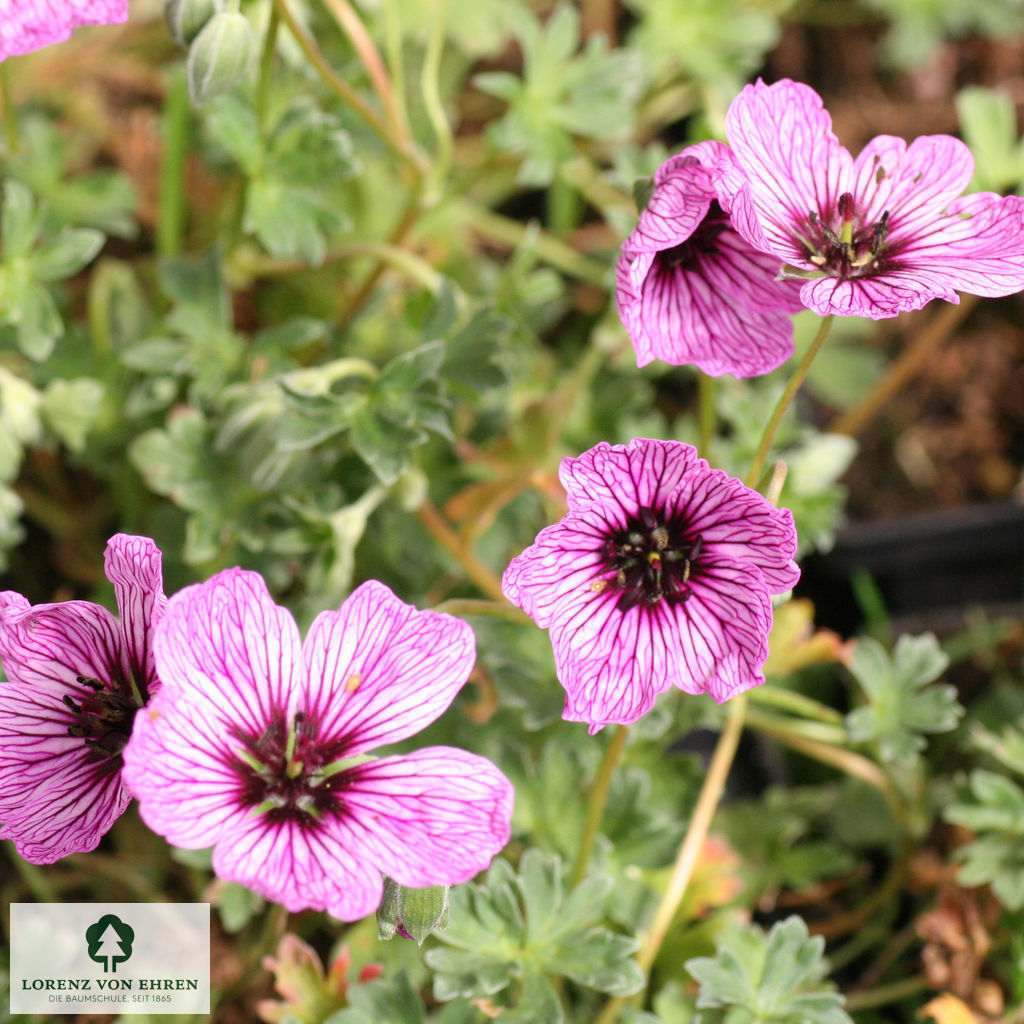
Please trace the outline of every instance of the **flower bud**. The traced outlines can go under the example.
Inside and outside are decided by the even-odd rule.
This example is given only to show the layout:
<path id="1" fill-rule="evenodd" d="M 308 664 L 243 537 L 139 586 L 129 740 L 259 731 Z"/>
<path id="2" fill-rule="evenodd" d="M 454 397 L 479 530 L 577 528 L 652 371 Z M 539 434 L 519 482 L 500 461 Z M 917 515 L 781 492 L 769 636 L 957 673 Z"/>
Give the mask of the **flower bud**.
<path id="1" fill-rule="evenodd" d="M 385 887 L 383 899 L 377 913 L 379 939 L 392 939 L 396 933 L 403 937 L 412 939 L 420 945 L 428 935 L 435 931 L 442 931 L 448 926 L 449 904 L 449 887 L 444 885 L 420 889 L 403 887 L 389 878 L 385 878 Z"/>
<path id="2" fill-rule="evenodd" d="M 244 15 L 236 12 L 222 12 L 214 15 L 203 28 L 190 47 L 187 65 L 187 76 L 190 95 L 193 103 L 200 105 L 229 90 L 243 79 L 250 65 L 255 49 L 253 33 L 249 22 Z"/>
<path id="3" fill-rule="evenodd" d="M 170 32 L 176 41 L 183 47 L 188 47 L 212 18 L 226 9 L 226 0 L 164 0 L 164 17 Z"/>

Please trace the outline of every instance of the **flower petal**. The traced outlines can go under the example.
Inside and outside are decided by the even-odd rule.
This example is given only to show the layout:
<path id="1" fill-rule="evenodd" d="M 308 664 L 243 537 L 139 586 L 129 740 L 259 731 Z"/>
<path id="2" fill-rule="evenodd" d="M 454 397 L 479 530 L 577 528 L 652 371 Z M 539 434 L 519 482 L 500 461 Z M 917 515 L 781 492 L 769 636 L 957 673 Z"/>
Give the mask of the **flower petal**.
<path id="1" fill-rule="evenodd" d="M 250 813 L 241 803 L 242 780 L 236 768 L 235 742 L 231 737 L 234 699 L 217 701 L 205 688 L 183 694 L 166 685 L 136 716 L 131 737 L 123 753 L 123 781 L 139 801 L 140 813 L 147 826 L 178 847 L 196 849 L 215 846 L 237 816 Z M 219 705 L 227 708 L 218 714 L 214 709 Z"/>
<path id="2" fill-rule="evenodd" d="M 668 511 L 680 516 L 687 522 L 690 535 L 701 536 L 703 549 L 718 556 L 750 564 L 760 569 L 770 593 L 782 593 L 792 588 L 799 579 L 800 571 L 794 560 L 797 548 L 797 538 L 791 511 L 774 506 L 757 492 L 720 470 L 710 468 L 701 460 L 701 472 L 693 472 L 666 503 Z M 703 565 L 706 557 L 702 554 L 698 564 Z"/>
<path id="3" fill-rule="evenodd" d="M 163 592 L 161 552 L 150 538 L 117 533 L 108 543 L 105 553 L 105 573 L 114 586 L 122 626 L 131 665 L 138 683 L 146 686 L 151 695 L 158 682 L 152 657 L 152 632 L 166 609 L 167 599 Z"/>
<path id="4" fill-rule="evenodd" d="M 291 819 L 272 825 L 265 816 L 250 815 L 232 819 L 230 828 L 219 840 L 213 854 L 213 868 L 218 876 L 239 883 L 295 912 L 307 909 L 326 911 L 342 921 L 358 920 L 377 910 L 383 895 L 383 880 L 378 866 L 361 857 L 346 825 L 315 824 L 311 827 Z"/>
<path id="5" fill-rule="evenodd" d="M 876 224 L 888 211 L 887 246 L 898 247 L 906 240 L 912 240 L 932 223 L 965 189 L 973 173 L 974 161 L 969 149 L 960 140 L 944 135 L 918 137 L 908 146 L 903 139 L 882 135 L 872 140 L 859 155 L 854 165 L 854 209 L 862 225 Z"/>
<path id="6" fill-rule="evenodd" d="M 486 867 L 509 840 L 514 791 L 508 779 L 489 761 L 472 753 L 448 747 L 430 747 L 405 755 L 377 759 L 353 769 L 342 797 L 345 809 L 344 826 L 350 831 L 355 851 L 402 885 L 421 888 L 433 885 L 464 883 Z"/>
<path id="7" fill-rule="evenodd" d="M 420 610 L 399 600 L 385 585 L 371 580 L 357 588 L 337 611 L 320 613 L 313 623 L 302 652 L 309 683 L 307 710 L 324 740 L 346 739 L 347 753 L 356 753 L 409 737 L 435 720 L 450 704 L 470 673 L 475 660 L 475 638 L 467 623 L 446 614 Z"/>
<path id="8" fill-rule="evenodd" d="M 639 508 L 652 506 L 663 496 L 671 492 L 697 459 L 696 449 L 680 442 L 642 439 L 635 439 L 626 446 L 612 445 L 602 442 L 575 458 L 563 458 L 559 471 L 559 478 L 565 489 L 570 512 L 586 509 L 597 504 L 619 525 L 623 525 L 627 516 L 636 514 Z"/>
<path id="9" fill-rule="evenodd" d="M 217 706 L 223 707 L 234 723 L 243 724 L 252 735 L 259 736 L 279 709 L 289 721 L 300 698 L 301 641 L 296 623 L 288 611 L 274 603 L 261 576 L 238 568 L 222 571 L 204 583 L 186 587 L 171 598 L 155 634 L 154 647 L 158 675 L 163 687 L 174 687 L 177 698 L 185 702 L 202 700 L 212 715 Z"/>
<path id="10" fill-rule="evenodd" d="M 40 687 L 62 693 L 69 687 L 78 688 L 76 676 L 98 680 L 113 689 L 127 688 L 129 665 L 119 624 L 113 615 L 103 607 L 89 602 L 77 601 L 31 606 L 22 596 L 11 592 L 2 592 L 0 596 L 0 660 L 9 679 L 27 687 Z"/>
<path id="11" fill-rule="evenodd" d="M 647 206 L 639 215 L 637 226 L 623 245 L 623 250 L 632 253 L 654 252 L 678 245 L 687 240 L 702 222 L 716 196 L 708 170 L 693 156 L 685 151 L 670 158 L 659 167 L 654 177 L 654 190 Z"/>
<path id="12" fill-rule="evenodd" d="M 769 250 L 787 263 L 814 268 L 807 261 L 807 253 L 796 237 L 812 212 L 826 222 L 832 220 L 841 194 L 850 190 L 853 172 L 853 159 L 832 132 L 831 118 L 815 90 L 786 79 L 769 86 L 760 81 L 745 87 L 733 101 L 726 115 L 726 131 L 736 167 L 746 178 L 745 190 L 739 186 L 742 179 L 734 177 L 732 188 L 737 194 L 726 198 L 736 228 L 755 247 L 767 245 Z M 754 218 L 761 230 L 751 227 Z"/>
<path id="13" fill-rule="evenodd" d="M 0 35 L 0 60 L 69 39 L 73 27 L 90 24 L 107 24 L 124 22 L 128 16 L 128 0 L 23 0 L 0 0 L 0 21 L 3 25 L 3 31 Z"/>

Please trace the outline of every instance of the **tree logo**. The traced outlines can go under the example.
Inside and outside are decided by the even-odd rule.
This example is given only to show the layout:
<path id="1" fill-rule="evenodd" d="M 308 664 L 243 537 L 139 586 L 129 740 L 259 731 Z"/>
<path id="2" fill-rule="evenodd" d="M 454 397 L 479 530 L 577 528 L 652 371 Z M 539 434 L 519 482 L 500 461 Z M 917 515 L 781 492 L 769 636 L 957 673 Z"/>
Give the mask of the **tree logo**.
<path id="1" fill-rule="evenodd" d="M 85 935 L 88 945 L 88 955 L 93 961 L 104 964 L 104 973 L 111 972 L 116 973 L 116 965 L 129 959 L 132 954 L 132 945 L 135 933 L 131 927 L 112 914 L 106 914 L 87 929 Z"/>

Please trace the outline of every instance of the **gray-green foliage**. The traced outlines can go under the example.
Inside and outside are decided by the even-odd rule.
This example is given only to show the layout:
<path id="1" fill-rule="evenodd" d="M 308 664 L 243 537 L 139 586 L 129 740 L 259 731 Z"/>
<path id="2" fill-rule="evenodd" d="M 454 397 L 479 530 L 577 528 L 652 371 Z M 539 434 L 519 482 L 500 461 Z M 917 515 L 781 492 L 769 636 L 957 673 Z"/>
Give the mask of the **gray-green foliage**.
<path id="1" fill-rule="evenodd" d="M 504 859 L 495 860 L 483 883 L 460 886 L 451 891 L 450 927 L 439 937 L 445 946 L 428 951 L 426 961 L 435 972 L 434 991 L 437 998 L 445 1001 L 459 997 L 488 997 L 515 1007 L 501 1016 L 512 1024 L 558 1024 L 565 1019 L 561 1005 L 549 978 L 563 975 L 581 986 L 614 995 L 628 995 L 640 989 L 644 978 L 631 957 L 635 947 L 634 939 L 614 933 L 601 925 L 613 878 L 592 875 L 572 889 L 563 880 L 561 859 L 532 848 L 524 854 L 517 873 Z"/>
<path id="2" fill-rule="evenodd" d="M 1019 138 L 1015 102 L 1008 92 L 972 85 L 956 94 L 956 105 L 964 140 L 969 146 L 975 162 L 975 170 L 971 184 L 972 190 L 1011 191 L 1018 189 L 1024 180 L 1024 142 Z"/>
<path id="3" fill-rule="evenodd" d="M 573 135 L 602 140 L 623 136 L 632 120 L 633 106 L 645 82 L 639 52 L 626 49 L 609 50 L 604 36 L 591 35 L 580 53 L 579 14 L 573 6 L 562 3 L 544 26 L 524 5 L 508 11 L 524 56 L 523 77 L 506 72 L 489 72 L 476 75 L 475 86 L 507 102 L 508 112 L 490 127 L 490 136 L 498 148 L 523 156 L 519 180 L 526 185 L 548 185 L 554 180 L 560 164 L 574 153 Z"/>
<path id="4" fill-rule="evenodd" d="M 49 356 L 57 340 L 64 332 L 64 322 L 49 286 L 73 276 L 95 257 L 104 242 L 103 233 L 91 228 L 55 227 L 45 208 L 37 203 L 29 189 L 20 182 L 9 179 L 4 183 L 2 206 L 0 210 L 0 238 L 3 254 L 0 264 L 0 325 L 12 333 L 19 348 L 30 359 L 41 361 Z"/>
<path id="5" fill-rule="evenodd" d="M 982 744 L 1009 771 L 1001 774 L 981 767 L 972 772 L 969 779 L 969 792 L 964 794 L 965 798 L 949 806 L 943 813 L 947 820 L 976 832 L 976 838 L 959 850 L 958 855 L 963 862 L 959 875 L 959 882 L 966 886 L 990 884 L 994 893 L 1007 908 L 1017 910 L 1024 906 L 1024 787 L 1019 780 L 1024 780 L 1024 732 L 1008 727 L 999 739 L 983 732 Z"/>
<path id="6" fill-rule="evenodd" d="M 314 267 L 323 262 L 330 236 L 352 223 L 341 207 L 335 186 L 356 174 L 358 167 L 349 136 L 335 116 L 318 109 L 308 97 L 299 97 L 290 102 L 273 104 L 264 124 L 250 102 L 238 93 L 229 93 L 211 103 L 205 122 L 211 140 L 228 153 L 245 175 L 248 183 L 241 227 L 255 236 L 273 257 L 300 258 Z"/>
<path id="7" fill-rule="evenodd" d="M 700 984 L 697 1008 L 711 1013 L 701 1013 L 700 1020 L 707 1024 L 853 1024 L 842 1007 L 843 997 L 826 986 L 827 965 L 823 957 L 824 939 L 819 936 L 810 937 L 804 920 L 794 916 L 774 925 L 768 935 L 755 925 L 732 925 L 722 934 L 715 957 L 702 957 L 687 961 L 686 968 Z"/>
<path id="8" fill-rule="evenodd" d="M 376 980 L 351 988 L 348 994 L 349 1006 L 336 1012 L 325 1020 L 323 1024 L 475 1024 L 479 1016 L 467 999 L 457 999 L 447 1004 L 437 1012 L 428 1014 L 422 1000 L 405 973 L 401 972 L 393 977 Z"/>
<path id="9" fill-rule="evenodd" d="M 915 637 L 904 635 L 899 638 L 891 654 L 876 640 L 864 637 L 858 641 L 850 668 L 869 703 L 851 712 L 846 719 L 849 736 L 856 741 L 877 741 L 882 759 L 910 764 L 924 748 L 927 742 L 922 734 L 943 732 L 954 729 L 964 710 L 957 701 L 955 688 L 949 685 L 929 685 L 941 675 L 949 662 L 932 633 Z"/>

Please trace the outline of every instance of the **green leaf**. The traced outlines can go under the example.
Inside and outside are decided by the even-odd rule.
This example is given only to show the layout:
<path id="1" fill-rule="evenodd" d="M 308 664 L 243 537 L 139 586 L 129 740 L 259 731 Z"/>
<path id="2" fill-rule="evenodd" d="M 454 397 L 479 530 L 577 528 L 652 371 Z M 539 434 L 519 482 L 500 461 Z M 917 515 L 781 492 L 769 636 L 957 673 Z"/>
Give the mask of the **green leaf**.
<path id="1" fill-rule="evenodd" d="M 52 240 L 39 247 L 32 255 L 30 260 L 32 271 L 38 280 L 46 282 L 59 281 L 70 277 L 77 273 L 96 256 L 104 242 L 104 235 L 97 230 L 86 228 L 79 229 L 65 228 Z"/>
<path id="2" fill-rule="evenodd" d="M 531 849 L 524 854 L 517 875 L 505 860 L 496 860 L 483 884 L 456 887 L 451 892 L 450 928 L 438 937 L 448 947 L 427 951 L 426 961 L 436 971 L 434 985 L 436 998 L 496 996 L 499 992 L 517 1015 L 511 1020 L 549 1022 L 559 1010 L 549 979 L 563 975 L 583 986 L 616 995 L 629 995 L 641 989 L 644 978 L 631 957 L 636 942 L 600 926 L 612 884 L 610 876 L 591 876 L 569 891 L 563 883 L 560 858 Z"/>
<path id="3" fill-rule="evenodd" d="M 561 163 L 573 154 L 572 134 L 605 140 L 625 135 L 632 121 L 633 107 L 645 84 L 641 55 L 629 49 L 608 50 L 604 36 L 591 36 L 583 52 L 577 54 L 580 38 L 579 14 L 573 6 L 562 2 L 543 27 L 535 15 L 523 6 L 510 11 L 511 21 L 522 48 L 524 65 L 522 80 L 501 71 L 476 76 L 474 85 L 504 100 L 509 106 L 503 118 L 489 125 L 489 136 L 498 147 L 524 156 L 519 177 L 524 184 L 550 185 Z"/>
<path id="4" fill-rule="evenodd" d="M 379 979 L 351 988 L 348 994 L 349 1006 L 332 1014 L 325 1020 L 323 1024 L 426 1024 L 427 1019 L 423 1003 L 411 984 L 406 974 L 403 970 L 393 978 Z"/>
<path id="5" fill-rule="evenodd" d="M 757 926 L 734 924 L 723 931 L 715 958 L 705 957 L 688 960 L 685 967 L 700 984 L 697 1007 L 701 1009 L 721 1009 L 740 1013 L 735 1020 L 769 1021 L 773 1024 L 852 1024 L 850 1017 L 841 1009 L 843 997 L 825 987 L 823 980 L 828 970 L 823 957 L 824 941 L 820 936 L 810 937 L 804 920 L 794 916 L 774 925 L 767 935 Z"/>
<path id="6" fill-rule="evenodd" d="M 964 710 L 957 701 L 955 688 L 946 685 L 926 687 L 944 671 L 949 661 L 932 634 L 917 637 L 901 636 L 891 655 L 873 638 L 861 638 L 857 643 L 850 668 L 868 699 L 868 704 L 846 715 L 846 724 L 851 739 L 858 741 L 878 741 L 882 759 L 911 764 L 926 744 L 922 734 L 947 731 L 954 728 Z"/>
<path id="7" fill-rule="evenodd" d="M 81 452 L 85 446 L 86 435 L 98 416 L 105 389 L 100 381 L 90 378 L 80 378 L 69 380 L 58 378 L 48 384 L 43 392 L 41 411 L 49 427 L 71 451 Z"/>
<path id="8" fill-rule="evenodd" d="M 0 209 L 0 234 L 3 240 L 3 257 L 5 262 L 14 257 L 27 255 L 35 243 L 39 233 L 39 215 L 31 192 L 26 186 L 15 180 L 7 180 L 4 184 L 2 209 Z"/>
<path id="9" fill-rule="evenodd" d="M 225 931 L 232 933 L 241 931 L 264 906 L 264 898 L 237 883 L 220 881 L 216 889 L 215 902 Z"/>
<path id="10" fill-rule="evenodd" d="M 1012 189 L 1024 180 L 1024 146 L 1018 136 L 1016 110 L 1013 98 L 1008 92 L 972 85 L 956 94 L 955 101 L 964 140 L 970 148 L 975 162 L 974 174 L 971 184 L 972 190 L 980 190 L 1002 192 Z"/>

